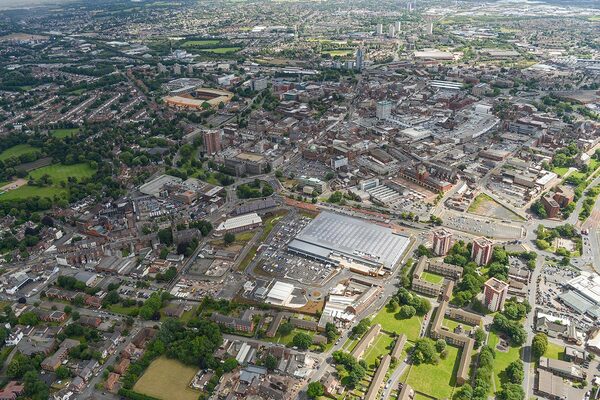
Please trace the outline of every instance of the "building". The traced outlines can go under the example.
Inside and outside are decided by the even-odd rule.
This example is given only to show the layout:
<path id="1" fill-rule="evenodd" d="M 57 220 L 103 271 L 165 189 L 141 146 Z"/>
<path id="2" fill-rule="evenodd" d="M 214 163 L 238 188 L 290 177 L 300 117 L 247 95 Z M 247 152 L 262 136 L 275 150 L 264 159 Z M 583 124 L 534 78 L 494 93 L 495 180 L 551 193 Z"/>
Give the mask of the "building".
<path id="1" fill-rule="evenodd" d="M 372 380 L 368 390 L 364 398 L 366 400 L 375 400 L 379 398 L 379 392 L 382 386 L 389 368 L 391 361 L 391 356 L 387 354 L 383 356 Z"/>
<path id="2" fill-rule="evenodd" d="M 0 400 L 16 400 L 24 391 L 24 385 L 19 383 L 16 381 L 9 381 L 6 385 L 0 392 Z"/>
<path id="3" fill-rule="evenodd" d="M 435 314 L 430 332 L 433 339 L 443 339 L 449 344 L 462 347 L 462 351 L 458 370 L 456 375 L 457 379 L 457 384 L 461 385 L 469 381 L 469 367 L 471 362 L 471 358 L 474 347 L 475 340 L 463 334 L 454 332 L 447 330 L 443 327 L 443 322 L 448 310 L 449 292 L 450 294 L 453 286 L 453 281 L 448 281 L 445 291 L 446 294 L 443 298 Z M 473 313 L 473 317 L 468 319 L 476 319 Z"/>
<path id="4" fill-rule="evenodd" d="M 552 400 L 566 400 L 567 396 L 568 388 L 564 382 L 563 378 L 548 371 L 543 369 L 537 369 L 538 375 L 537 382 L 534 393 L 545 397 Z"/>
<path id="5" fill-rule="evenodd" d="M 288 251 L 325 262 L 344 266 L 359 273 L 368 274 L 379 274 L 381 269 L 392 270 L 399 262 L 409 243 L 409 238 L 400 234 L 389 228 L 361 219 L 330 212 L 322 212 L 303 229 L 288 245 Z"/>
<path id="6" fill-rule="evenodd" d="M 383 34 L 383 23 L 382 25 L 381 23 L 377 25 L 376 30 L 376 34 L 380 36 Z"/>
<path id="7" fill-rule="evenodd" d="M 259 92 L 265 90 L 268 86 L 268 82 L 267 78 L 260 78 L 256 79 L 251 80 L 251 87 L 253 91 Z"/>
<path id="8" fill-rule="evenodd" d="M 372 344 L 375 339 L 379 334 L 381 330 L 381 324 L 376 324 L 372 326 L 367 332 L 360 340 L 352 351 L 351 355 L 358 360 L 361 359 L 368 347 Z"/>
<path id="9" fill-rule="evenodd" d="M 556 218 L 560 212 L 560 206 L 558 202 L 553 198 L 553 194 L 554 193 L 550 192 L 541 197 L 541 202 L 546 212 L 548 218 Z"/>
<path id="10" fill-rule="evenodd" d="M 384 100 L 386 101 L 381 101 L 377 102 L 376 109 L 376 117 L 381 120 L 382 119 L 390 118 L 393 104 L 391 101 Z"/>
<path id="11" fill-rule="evenodd" d="M 541 357 L 539 361 L 539 364 L 538 368 L 544 370 L 548 371 L 555 375 L 571 380 L 578 381 L 584 381 L 587 375 L 584 370 L 580 367 L 570 362 L 566 361 Z"/>
<path id="12" fill-rule="evenodd" d="M 493 312 L 500 311 L 503 309 L 505 301 L 508 295 L 508 283 L 504 282 L 492 277 L 485 282 L 484 287 L 484 304 L 489 310 Z"/>
<path id="13" fill-rule="evenodd" d="M 361 71 L 363 70 L 364 66 L 364 57 L 365 53 L 363 48 L 359 47 L 356 52 L 356 59 L 355 64 L 354 66 L 356 70 Z"/>
<path id="14" fill-rule="evenodd" d="M 493 242 L 485 237 L 475 238 L 472 245 L 471 258 L 474 261 L 479 265 L 487 265 L 490 261 L 492 257 L 493 249 Z"/>
<path id="15" fill-rule="evenodd" d="M 235 233 L 244 231 L 254 229 L 262 225 L 262 219 L 258 214 L 254 213 L 250 213 L 230 218 L 222 222 L 217 228 L 215 232 L 216 234 Z"/>
<path id="16" fill-rule="evenodd" d="M 70 350 L 81 343 L 77 340 L 66 338 L 60 345 L 57 351 L 53 355 L 48 357 L 42 361 L 41 366 L 43 370 L 50 371 L 55 371 L 67 357 Z"/>
<path id="17" fill-rule="evenodd" d="M 293 297 L 294 285 L 284 282 L 280 281 L 276 281 L 272 287 L 267 294 L 265 301 L 271 304 L 283 306 L 287 305 L 291 301 Z"/>
<path id="18" fill-rule="evenodd" d="M 433 252 L 438 256 L 445 256 L 448 252 L 451 245 L 452 233 L 444 229 L 439 229 L 433 232 Z"/>
<path id="19" fill-rule="evenodd" d="M 407 336 L 404 334 L 400 334 L 396 340 L 395 344 L 392 350 L 391 355 L 392 360 L 399 361 L 401 360 L 403 350 L 407 340 Z"/>
<path id="20" fill-rule="evenodd" d="M 203 132 L 203 142 L 206 155 L 214 155 L 222 150 L 221 143 L 221 130 L 211 130 Z"/>
<path id="21" fill-rule="evenodd" d="M 224 327 L 235 331 L 248 332 L 252 332 L 254 329 L 254 323 L 250 315 L 246 313 L 240 318 L 238 318 L 227 316 L 217 313 L 213 313 L 211 316 L 211 320 L 220 325 Z"/>

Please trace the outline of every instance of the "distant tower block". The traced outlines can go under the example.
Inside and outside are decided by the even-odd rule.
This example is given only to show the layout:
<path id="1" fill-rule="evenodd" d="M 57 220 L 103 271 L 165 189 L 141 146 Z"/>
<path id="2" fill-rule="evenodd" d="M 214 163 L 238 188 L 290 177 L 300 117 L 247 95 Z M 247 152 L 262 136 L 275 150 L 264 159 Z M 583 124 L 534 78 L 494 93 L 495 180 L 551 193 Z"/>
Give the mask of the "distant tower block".
<path id="1" fill-rule="evenodd" d="M 475 238 L 472 245 L 471 257 L 473 261 L 480 266 L 487 265 L 490 261 L 492 257 L 493 249 L 493 242 L 485 237 Z"/>
<path id="2" fill-rule="evenodd" d="M 364 67 L 364 57 L 365 53 L 363 48 L 359 47 L 356 52 L 355 69 L 361 72 Z"/>
<path id="3" fill-rule="evenodd" d="M 383 35 L 383 24 L 379 24 L 377 25 L 376 34 L 380 36 Z"/>
<path id="4" fill-rule="evenodd" d="M 385 119 L 391 117 L 392 103 L 391 101 L 384 100 L 386 101 L 381 101 L 377 102 L 376 109 L 376 117 L 379 119 Z"/>
<path id="5" fill-rule="evenodd" d="M 390 37 L 394 37 L 395 35 L 395 28 L 393 24 L 390 24 L 388 28 L 388 36 Z"/>
<path id="6" fill-rule="evenodd" d="M 221 137 L 221 130 L 210 130 L 203 133 L 203 140 L 205 151 L 207 155 L 214 155 L 222 150 Z"/>
<path id="7" fill-rule="evenodd" d="M 451 244 L 452 237 L 452 233 L 444 229 L 440 229 L 433 232 L 433 250 L 436 256 L 445 256 L 449 251 Z"/>
<path id="8" fill-rule="evenodd" d="M 401 30 L 401 21 L 396 21 L 394 24 L 394 26 L 396 34 L 399 34 Z"/>

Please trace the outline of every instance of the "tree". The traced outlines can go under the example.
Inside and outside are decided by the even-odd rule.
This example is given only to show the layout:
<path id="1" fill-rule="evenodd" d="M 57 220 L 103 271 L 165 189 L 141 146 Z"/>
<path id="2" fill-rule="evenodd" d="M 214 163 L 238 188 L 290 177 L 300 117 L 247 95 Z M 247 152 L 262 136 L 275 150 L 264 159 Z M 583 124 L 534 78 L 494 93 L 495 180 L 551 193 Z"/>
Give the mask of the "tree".
<path id="1" fill-rule="evenodd" d="M 281 324 L 278 329 L 278 332 L 280 336 L 286 336 L 290 334 L 293 330 L 294 329 L 293 325 L 289 322 L 287 322 L 282 324 Z"/>
<path id="2" fill-rule="evenodd" d="M 308 349 L 309 347 L 312 343 L 312 337 L 306 333 L 300 332 L 294 336 L 292 340 L 292 344 L 299 349 L 304 350 Z"/>
<path id="3" fill-rule="evenodd" d="M 531 349 L 533 354 L 535 358 L 539 358 L 544 355 L 547 349 L 548 343 L 548 339 L 545 333 L 539 333 L 534 336 L 534 337 L 532 341 L 532 347 Z"/>
<path id="4" fill-rule="evenodd" d="M 362 319 L 357 325 L 352 328 L 352 334 L 356 336 L 358 336 L 362 335 L 368 330 L 369 326 L 369 320 L 367 319 Z"/>
<path id="5" fill-rule="evenodd" d="M 424 256 L 429 257 L 431 257 L 431 252 L 425 245 L 421 244 L 420 244 L 417 249 L 416 252 L 417 256 L 420 257 Z"/>
<path id="6" fill-rule="evenodd" d="M 265 357 L 264 361 L 264 365 L 268 370 L 272 371 L 276 369 L 277 367 L 278 362 L 276 357 L 271 354 L 269 354 Z"/>
<path id="7" fill-rule="evenodd" d="M 234 358 L 227 358 L 223 363 L 223 370 L 226 372 L 230 372 L 234 370 L 238 365 L 238 361 Z"/>
<path id="8" fill-rule="evenodd" d="M 453 397 L 453 400 L 471 400 L 473 395 L 473 390 L 471 386 L 467 383 L 466 383 L 456 391 Z"/>
<path id="9" fill-rule="evenodd" d="M 400 307 L 400 311 L 398 313 L 398 317 L 401 319 L 408 319 L 413 317 L 416 313 L 416 311 L 414 307 L 409 305 L 404 305 Z"/>
<path id="10" fill-rule="evenodd" d="M 224 235 L 224 243 L 227 245 L 232 244 L 235 240 L 235 236 L 233 233 L 229 232 Z"/>
<path id="11" fill-rule="evenodd" d="M 324 392 L 324 387 L 319 381 L 316 381 L 309 383 L 307 390 L 307 396 L 311 399 L 315 399 L 319 397 L 324 395 L 325 391 Z"/>
<path id="12" fill-rule="evenodd" d="M 485 332 L 482 328 L 478 327 L 478 329 L 477 327 L 474 334 L 475 344 L 475 348 L 479 348 L 485 342 L 486 336 Z"/>
<path id="13" fill-rule="evenodd" d="M 58 367 L 55 372 L 58 378 L 62 380 L 67 378 L 71 376 L 71 374 L 70 370 L 66 367 L 62 365 Z"/>
<path id="14" fill-rule="evenodd" d="M 40 380 L 36 371 L 30 371 L 25 374 L 23 378 L 24 388 L 24 396 L 29 398 L 32 400 L 43 400 L 48 399 L 49 395 L 49 390 L 45 383 Z"/>
<path id="15" fill-rule="evenodd" d="M 501 391 L 498 393 L 497 398 L 500 400 L 522 400 L 525 398 L 525 394 L 521 384 L 505 383 L 502 387 Z"/>
<path id="16" fill-rule="evenodd" d="M 34 326 L 38 324 L 39 323 L 39 319 L 37 315 L 33 312 L 29 311 L 31 312 L 26 312 L 20 315 L 19 320 L 19 324 L 27 326 Z"/>
<path id="17" fill-rule="evenodd" d="M 443 352 L 446 348 L 446 343 L 444 339 L 438 339 L 436 342 L 435 347 L 437 352 Z"/>
<path id="18" fill-rule="evenodd" d="M 418 365 L 422 363 L 431 364 L 437 364 L 439 360 L 433 340 L 427 338 L 417 339 L 411 355 L 411 359 L 414 364 Z"/>
<path id="19" fill-rule="evenodd" d="M 173 244 L 173 237 L 172 232 L 170 228 L 166 228 L 161 230 L 158 232 L 158 238 L 161 243 L 167 246 L 169 246 Z"/>
<path id="20" fill-rule="evenodd" d="M 334 323 L 327 322 L 325 328 L 325 334 L 328 340 L 328 342 L 332 342 L 334 340 L 339 336 L 339 332 L 337 328 Z"/>
<path id="21" fill-rule="evenodd" d="M 519 358 L 508 365 L 505 371 L 506 376 L 509 382 L 515 384 L 522 384 L 524 377 L 524 368 L 523 363 Z"/>

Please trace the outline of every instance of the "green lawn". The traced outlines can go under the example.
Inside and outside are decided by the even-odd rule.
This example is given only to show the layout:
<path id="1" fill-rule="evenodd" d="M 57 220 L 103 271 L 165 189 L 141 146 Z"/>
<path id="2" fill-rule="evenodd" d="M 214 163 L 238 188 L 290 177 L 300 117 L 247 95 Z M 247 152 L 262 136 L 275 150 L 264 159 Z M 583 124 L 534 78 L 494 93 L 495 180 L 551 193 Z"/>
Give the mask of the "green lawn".
<path id="1" fill-rule="evenodd" d="M 248 252 L 244 258 L 240 263 L 238 266 L 237 270 L 240 271 L 244 271 L 252 261 L 256 254 L 258 249 L 258 246 L 254 245 Z"/>
<path id="2" fill-rule="evenodd" d="M 0 161 L 3 161 L 9 158 L 14 157 L 18 157 L 24 154 L 39 152 L 40 150 L 28 144 L 20 144 L 9 148 L 0 153 Z"/>
<path id="3" fill-rule="evenodd" d="M 564 176 L 569 169 L 569 167 L 554 167 L 552 170 L 552 172 L 556 173 L 557 175 L 561 177 Z"/>
<path id="4" fill-rule="evenodd" d="M 54 129 L 50 131 L 50 133 L 53 137 L 58 138 L 63 138 L 67 137 L 72 136 L 78 132 L 80 130 L 77 128 L 68 128 L 64 129 Z"/>
<path id="5" fill-rule="evenodd" d="M 520 347 L 510 347 L 507 352 L 503 352 L 499 351 L 496 347 L 500 340 L 496 333 L 491 332 L 489 336 L 488 343 L 495 351 L 494 372 L 494 379 L 497 391 L 499 391 L 501 387 L 502 377 L 502 373 L 507 367 L 510 363 L 520 358 Z"/>
<path id="6" fill-rule="evenodd" d="M 124 307 L 120 304 L 115 304 L 113 305 L 112 305 L 108 308 L 110 312 L 126 315 L 131 315 L 131 313 L 136 313 L 138 309 L 138 306 Z"/>
<path id="7" fill-rule="evenodd" d="M 462 325 L 464 329 L 469 329 L 473 327 L 473 326 L 462 321 L 458 321 L 448 318 L 444 318 L 443 322 L 443 326 L 447 327 L 449 330 L 454 331 L 454 330 L 458 325 Z"/>
<path id="8" fill-rule="evenodd" d="M 52 198 L 56 195 L 61 196 L 65 195 L 67 192 L 67 190 L 59 187 L 44 187 L 30 186 L 26 185 L 17 189 L 8 191 L 4 193 L 0 194 L 0 201 L 21 200 L 37 196 L 43 198 L 45 197 Z"/>
<path id="9" fill-rule="evenodd" d="M 274 215 L 270 216 L 263 220 L 263 233 L 261 234 L 260 241 L 263 242 L 268 236 L 276 224 L 287 214 L 287 210 L 283 210 L 280 212 L 278 212 Z"/>
<path id="10" fill-rule="evenodd" d="M 189 40 L 182 43 L 181 47 L 187 48 L 185 47 L 196 47 L 209 46 L 219 44 L 220 40 L 207 39 L 205 40 Z"/>
<path id="11" fill-rule="evenodd" d="M 324 50 L 320 53 L 324 54 L 328 54 L 332 56 L 332 57 L 339 56 L 346 56 L 354 54 L 355 51 L 351 49 L 342 49 L 338 50 Z"/>
<path id="12" fill-rule="evenodd" d="M 544 356 L 548 358 L 560 360 L 564 360 L 565 358 L 565 347 L 551 342 L 549 342 L 545 354 L 544 352 Z"/>
<path id="13" fill-rule="evenodd" d="M 342 350 L 347 352 L 351 352 L 355 347 L 357 344 L 359 339 L 354 339 L 348 338 L 342 347 Z"/>
<path id="14" fill-rule="evenodd" d="M 426 271 L 424 271 L 421 276 L 422 279 L 428 282 L 436 284 L 441 284 L 445 278 L 441 275 L 440 275 Z"/>
<path id="15" fill-rule="evenodd" d="M 136 383 L 133 389 L 137 392 L 162 400 L 197 400 L 201 392 L 192 389 L 188 387 L 199 368 L 184 365 L 176 360 L 169 359 L 163 356 L 151 363 L 144 373 Z"/>
<path id="16" fill-rule="evenodd" d="M 222 54 L 233 53 L 238 51 L 241 50 L 241 47 L 222 47 L 222 48 L 202 49 L 203 52 L 209 52 L 217 54 Z"/>
<path id="17" fill-rule="evenodd" d="M 372 324 L 376 324 L 379 323 L 384 331 L 397 334 L 402 333 L 406 334 L 408 340 L 414 341 L 419 338 L 419 336 L 421 325 L 421 318 L 416 316 L 409 319 L 396 319 L 396 313 L 392 313 L 388 311 L 387 307 L 385 307 L 372 319 Z"/>
<path id="18" fill-rule="evenodd" d="M 38 179 L 47 173 L 52 179 L 54 184 L 58 184 L 60 182 L 66 182 L 70 176 L 79 180 L 83 178 L 88 178 L 94 176 L 95 170 L 86 163 L 80 163 L 71 165 L 55 164 L 40 168 L 37 169 L 30 172 L 30 177 L 34 179 Z"/>
<path id="19" fill-rule="evenodd" d="M 294 328 L 288 335 L 282 336 L 278 333 L 272 338 L 267 338 L 263 339 L 263 340 L 275 343 L 283 344 L 287 346 L 291 346 L 293 338 L 296 334 L 301 333 L 309 334 L 312 338 L 316 333 L 316 332 L 304 330 L 298 328 Z"/>
<path id="20" fill-rule="evenodd" d="M 394 340 L 392 337 L 386 334 L 380 334 L 369 347 L 366 351 L 363 357 L 365 361 L 369 367 L 375 369 L 375 363 L 378 358 L 383 355 L 390 353 L 391 349 L 390 347 Z"/>
<path id="21" fill-rule="evenodd" d="M 456 376 L 458 369 L 460 358 L 460 349 L 454 346 L 447 346 L 447 355 L 446 359 L 441 359 L 437 365 L 426 364 L 412 365 L 406 381 L 415 391 L 419 391 L 438 399 L 451 398 L 452 393 L 456 383 Z"/>

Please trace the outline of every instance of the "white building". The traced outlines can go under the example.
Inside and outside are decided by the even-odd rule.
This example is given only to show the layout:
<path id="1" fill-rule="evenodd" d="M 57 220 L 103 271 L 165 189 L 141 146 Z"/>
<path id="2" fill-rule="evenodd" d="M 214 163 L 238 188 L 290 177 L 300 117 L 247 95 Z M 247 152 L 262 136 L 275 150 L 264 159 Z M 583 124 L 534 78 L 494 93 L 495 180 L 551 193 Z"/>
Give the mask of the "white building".
<path id="1" fill-rule="evenodd" d="M 289 304 L 292 299 L 292 294 L 295 288 L 294 285 L 280 281 L 276 281 L 272 288 L 270 290 L 267 295 L 266 302 L 271 304 L 280 305 L 284 306 Z"/>
<path id="2" fill-rule="evenodd" d="M 391 116 L 392 105 L 391 101 L 384 100 L 386 101 L 381 101 L 377 102 L 376 111 L 376 115 L 378 119 L 385 119 Z"/>
<path id="3" fill-rule="evenodd" d="M 240 232 L 253 229 L 260 226 L 262 224 L 262 220 L 260 216 L 256 213 L 250 213 L 228 219 L 222 222 L 217 228 L 215 233 L 218 234 L 233 233 Z"/>

